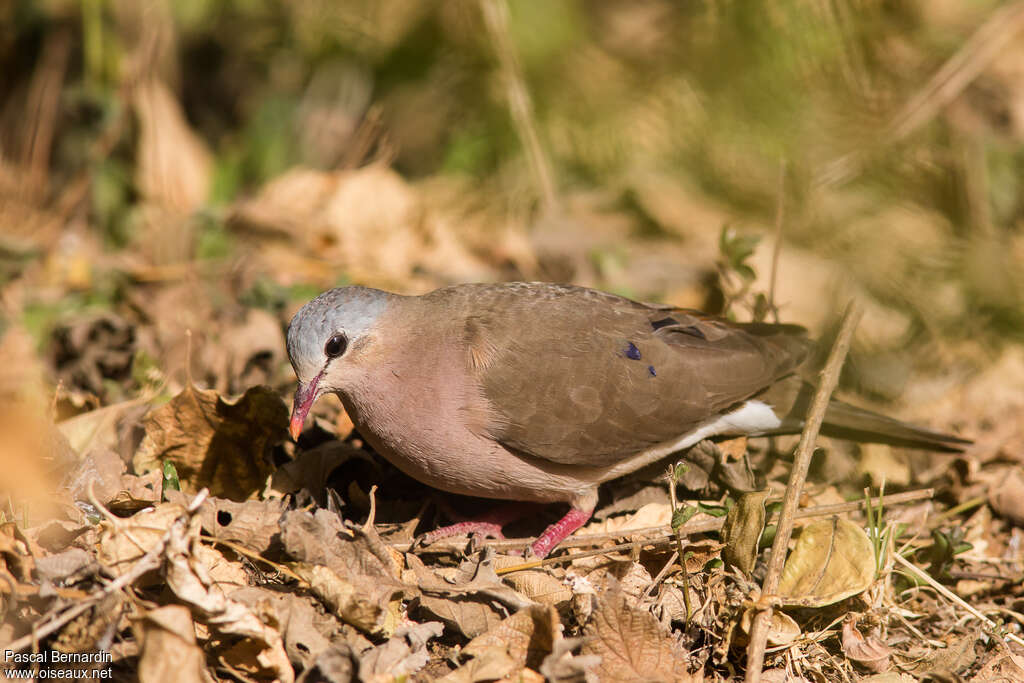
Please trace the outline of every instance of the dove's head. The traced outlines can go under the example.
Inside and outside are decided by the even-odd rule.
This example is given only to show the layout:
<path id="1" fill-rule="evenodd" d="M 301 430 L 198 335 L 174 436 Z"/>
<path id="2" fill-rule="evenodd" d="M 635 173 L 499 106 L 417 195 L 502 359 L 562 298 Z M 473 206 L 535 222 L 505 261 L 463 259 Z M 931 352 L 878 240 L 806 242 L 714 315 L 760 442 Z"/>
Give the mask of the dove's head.
<path id="1" fill-rule="evenodd" d="M 379 318 L 393 295 L 383 291 L 357 286 L 348 286 L 327 291 L 305 304 L 291 320 L 287 333 L 287 349 L 290 361 L 299 381 L 294 399 L 290 427 L 293 438 L 297 438 L 302 429 L 306 417 L 318 397 L 331 392 L 344 392 L 362 371 L 356 362 L 360 353 L 372 340 L 372 333 Z"/>

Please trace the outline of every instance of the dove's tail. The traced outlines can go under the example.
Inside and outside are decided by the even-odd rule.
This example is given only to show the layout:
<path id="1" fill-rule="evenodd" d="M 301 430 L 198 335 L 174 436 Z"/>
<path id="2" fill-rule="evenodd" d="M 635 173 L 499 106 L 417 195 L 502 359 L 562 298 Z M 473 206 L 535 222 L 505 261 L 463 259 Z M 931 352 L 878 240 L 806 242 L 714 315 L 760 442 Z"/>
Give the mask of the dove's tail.
<path id="1" fill-rule="evenodd" d="M 923 428 L 871 411 L 857 407 L 833 398 L 826 411 L 821 432 L 826 435 L 855 441 L 884 443 L 896 446 L 951 452 L 960 452 L 973 442 L 960 437 Z M 810 384 L 800 381 L 799 385 L 795 382 L 783 382 L 789 385 L 788 398 L 789 410 L 782 411 L 787 415 L 777 433 L 793 433 L 802 430 L 804 418 L 808 412 L 814 389 Z"/>

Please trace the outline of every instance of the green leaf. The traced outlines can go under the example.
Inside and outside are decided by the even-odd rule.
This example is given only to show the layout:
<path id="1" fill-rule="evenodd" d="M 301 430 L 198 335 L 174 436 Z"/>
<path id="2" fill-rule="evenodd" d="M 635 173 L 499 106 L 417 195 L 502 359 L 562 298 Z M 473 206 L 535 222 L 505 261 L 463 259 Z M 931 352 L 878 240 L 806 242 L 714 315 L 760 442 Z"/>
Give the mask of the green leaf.
<path id="1" fill-rule="evenodd" d="M 672 517 L 671 525 L 674 532 L 678 532 L 681 527 L 695 515 L 698 511 L 696 507 L 688 505 L 682 507 L 675 510 Z"/>
<path id="2" fill-rule="evenodd" d="M 180 491 L 180 484 L 177 472 L 173 462 L 166 460 L 163 462 L 162 475 L 162 492 L 170 491 Z M 166 501 L 166 494 L 162 493 L 162 499 Z"/>

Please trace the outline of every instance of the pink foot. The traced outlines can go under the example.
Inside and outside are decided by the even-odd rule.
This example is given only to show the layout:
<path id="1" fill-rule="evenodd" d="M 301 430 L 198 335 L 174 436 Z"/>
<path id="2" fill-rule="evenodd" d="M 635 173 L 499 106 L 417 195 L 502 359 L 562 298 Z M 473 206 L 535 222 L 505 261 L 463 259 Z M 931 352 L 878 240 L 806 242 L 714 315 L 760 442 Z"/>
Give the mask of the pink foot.
<path id="1" fill-rule="evenodd" d="M 460 535 L 470 535 L 477 534 L 487 538 L 505 539 L 500 524 L 483 521 L 463 521 L 454 524 L 436 529 L 423 535 L 423 542 L 428 545 L 442 539 Z"/>
<path id="2" fill-rule="evenodd" d="M 532 554 L 542 560 L 560 543 L 589 520 L 593 513 L 593 508 L 586 510 L 572 507 L 563 518 L 548 527 L 530 547 Z"/>
<path id="3" fill-rule="evenodd" d="M 467 519 L 452 509 L 446 503 L 441 503 L 442 508 L 449 517 L 458 520 L 456 523 L 436 529 L 423 535 L 422 539 L 424 544 L 430 544 L 441 539 L 461 535 L 471 535 L 476 534 L 486 538 L 505 539 L 502 529 L 505 525 L 522 518 L 534 510 L 535 506 L 531 504 L 517 503 L 510 503 L 498 506 L 479 518 L 475 519 Z"/>

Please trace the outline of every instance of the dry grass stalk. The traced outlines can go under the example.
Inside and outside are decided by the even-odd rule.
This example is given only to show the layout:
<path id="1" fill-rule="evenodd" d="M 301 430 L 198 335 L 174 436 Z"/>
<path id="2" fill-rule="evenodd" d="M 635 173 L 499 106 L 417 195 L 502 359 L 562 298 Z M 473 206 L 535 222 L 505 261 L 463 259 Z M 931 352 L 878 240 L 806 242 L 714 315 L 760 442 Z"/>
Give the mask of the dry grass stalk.
<path id="1" fill-rule="evenodd" d="M 515 49 L 509 36 L 508 19 L 509 9 L 505 0 L 480 0 L 481 10 L 488 33 L 492 40 L 507 90 L 510 112 L 518 134 L 525 148 L 546 211 L 557 210 L 559 203 L 552 166 L 540 143 L 532 103 Z"/>

